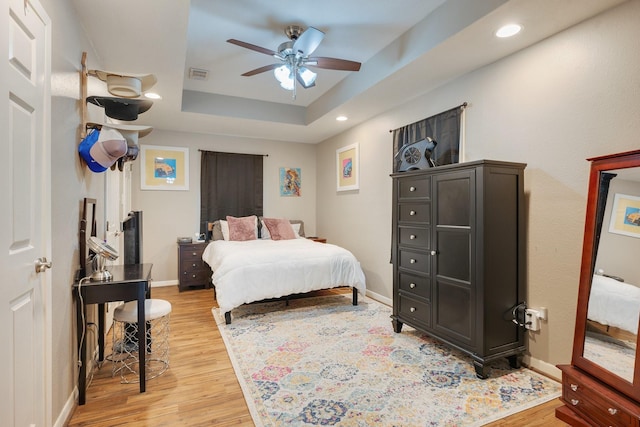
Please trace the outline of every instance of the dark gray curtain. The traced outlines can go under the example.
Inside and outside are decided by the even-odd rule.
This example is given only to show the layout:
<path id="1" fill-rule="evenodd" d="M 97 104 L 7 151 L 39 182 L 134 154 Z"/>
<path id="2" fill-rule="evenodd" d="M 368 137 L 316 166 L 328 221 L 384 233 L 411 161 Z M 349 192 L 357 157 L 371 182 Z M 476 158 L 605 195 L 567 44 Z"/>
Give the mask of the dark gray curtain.
<path id="1" fill-rule="evenodd" d="M 200 232 L 207 234 L 207 222 L 223 219 L 228 215 L 238 217 L 253 215 L 263 215 L 263 155 L 242 154 L 201 151 L 201 180 L 200 187 L 201 199 Z"/>
<path id="2" fill-rule="evenodd" d="M 393 172 L 397 172 L 402 159 L 398 155 L 404 146 L 429 137 L 438 143 L 433 150 L 431 157 L 436 166 L 457 163 L 459 162 L 460 129 L 461 115 L 466 103 L 455 108 L 405 126 L 397 129 L 393 130 L 393 149 L 394 157 Z"/>

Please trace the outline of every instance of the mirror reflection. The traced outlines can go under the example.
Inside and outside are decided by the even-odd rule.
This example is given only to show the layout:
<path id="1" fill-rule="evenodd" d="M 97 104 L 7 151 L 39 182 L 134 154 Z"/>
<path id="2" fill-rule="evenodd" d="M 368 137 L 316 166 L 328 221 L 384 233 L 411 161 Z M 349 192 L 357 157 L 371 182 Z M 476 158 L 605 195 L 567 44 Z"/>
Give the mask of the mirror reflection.
<path id="1" fill-rule="evenodd" d="M 640 260 L 640 167 L 607 171 L 601 174 L 598 226 L 595 239 L 596 251 L 593 266 L 593 275 L 588 308 L 584 353 L 584 357 L 626 380 L 633 383 L 640 309 L 640 269 L 638 264 Z"/>

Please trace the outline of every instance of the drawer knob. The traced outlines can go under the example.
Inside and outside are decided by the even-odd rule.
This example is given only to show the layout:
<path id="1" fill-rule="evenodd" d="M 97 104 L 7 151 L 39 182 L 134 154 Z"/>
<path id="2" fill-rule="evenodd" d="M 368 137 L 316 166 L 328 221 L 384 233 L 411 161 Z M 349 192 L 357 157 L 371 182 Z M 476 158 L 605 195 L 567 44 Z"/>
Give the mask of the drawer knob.
<path id="1" fill-rule="evenodd" d="M 616 415 L 618 412 L 619 411 L 615 408 L 608 408 L 608 411 L 610 415 Z"/>
<path id="2" fill-rule="evenodd" d="M 436 250 L 432 250 L 431 249 L 430 254 L 433 256 L 437 255 L 437 251 Z"/>
<path id="3" fill-rule="evenodd" d="M 196 278 L 196 275 L 194 274 L 193 273 L 192 278 Z"/>
<path id="4" fill-rule="evenodd" d="M 571 390 L 575 392 L 576 391 L 578 390 L 578 385 L 576 384 L 571 384 L 570 386 Z"/>
<path id="5" fill-rule="evenodd" d="M 196 266 L 195 262 L 193 265 L 192 263 L 192 267 L 196 267 Z"/>
<path id="6" fill-rule="evenodd" d="M 416 215 L 416 211 L 412 210 L 411 210 L 409 214 L 411 215 L 409 216 L 414 216 Z"/>
<path id="7" fill-rule="evenodd" d="M 416 239 L 417 236 L 412 234 L 411 236 L 410 234 L 410 240 L 412 240 Z"/>
<path id="8" fill-rule="evenodd" d="M 415 307 L 411 307 L 410 309 L 410 313 L 411 311 L 412 313 L 416 311 L 416 308 Z"/>
<path id="9" fill-rule="evenodd" d="M 413 264 L 417 263 L 417 260 L 415 259 L 410 259 L 410 263 Z"/>
<path id="10" fill-rule="evenodd" d="M 415 192 L 416 190 L 416 188 L 412 186 L 409 188 L 410 193 L 411 192 Z"/>
<path id="11" fill-rule="evenodd" d="M 197 255 L 197 252 L 193 252 L 192 255 L 195 256 Z"/>
<path id="12" fill-rule="evenodd" d="M 409 287 L 412 289 L 416 287 L 416 284 L 414 283 L 410 283 Z"/>
<path id="13" fill-rule="evenodd" d="M 571 399 L 571 403 L 573 406 L 577 406 L 579 404 L 579 400 L 575 399 Z"/>

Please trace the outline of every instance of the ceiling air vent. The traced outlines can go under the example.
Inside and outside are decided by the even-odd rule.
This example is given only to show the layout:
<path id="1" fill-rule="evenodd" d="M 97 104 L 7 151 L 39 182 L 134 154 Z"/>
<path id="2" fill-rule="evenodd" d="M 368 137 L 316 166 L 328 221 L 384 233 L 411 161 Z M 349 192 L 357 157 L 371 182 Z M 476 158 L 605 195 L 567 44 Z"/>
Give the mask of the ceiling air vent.
<path id="1" fill-rule="evenodd" d="M 209 71 L 204 69 L 200 69 L 191 67 L 189 70 L 189 79 L 196 80 L 207 80 Z"/>

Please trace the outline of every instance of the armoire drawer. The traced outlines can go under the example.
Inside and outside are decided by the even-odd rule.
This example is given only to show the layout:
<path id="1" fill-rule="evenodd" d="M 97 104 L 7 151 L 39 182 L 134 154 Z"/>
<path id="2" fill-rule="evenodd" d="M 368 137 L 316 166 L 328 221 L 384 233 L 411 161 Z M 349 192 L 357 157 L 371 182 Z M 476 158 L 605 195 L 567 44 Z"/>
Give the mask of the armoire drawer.
<path id="1" fill-rule="evenodd" d="M 399 230 L 399 244 L 403 245 L 419 247 L 423 249 L 430 249 L 430 232 L 429 228 L 425 227 L 410 227 L 402 226 L 398 228 Z"/>
<path id="2" fill-rule="evenodd" d="M 404 273 L 399 273 L 399 289 L 404 292 L 413 295 L 429 300 L 431 299 L 431 288 L 430 279 L 427 277 Z"/>
<path id="3" fill-rule="evenodd" d="M 400 294 L 398 297 L 399 307 L 399 315 L 404 318 L 418 322 L 425 326 L 430 327 L 431 325 L 431 306 L 429 303 L 420 301 Z"/>
<path id="4" fill-rule="evenodd" d="M 399 180 L 399 199 L 424 198 L 429 198 L 431 195 L 431 182 L 430 177 L 422 176 L 416 177 L 409 177 Z"/>
<path id="5" fill-rule="evenodd" d="M 430 271 L 430 260 L 431 256 L 425 252 L 421 252 L 401 249 L 399 252 L 399 267 L 405 269 L 428 274 Z"/>
<path id="6" fill-rule="evenodd" d="M 399 212 L 398 213 L 398 218 L 400 222 L 407 222 L 424 223 L 429 224 L 431 219 L 430 212 L 430 203 L 403 203 L 398 205 Z"/>

